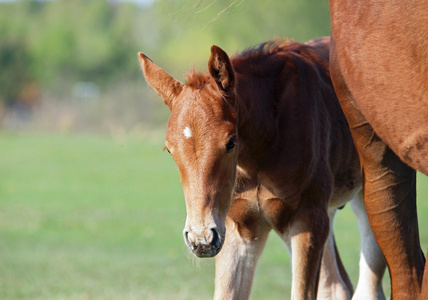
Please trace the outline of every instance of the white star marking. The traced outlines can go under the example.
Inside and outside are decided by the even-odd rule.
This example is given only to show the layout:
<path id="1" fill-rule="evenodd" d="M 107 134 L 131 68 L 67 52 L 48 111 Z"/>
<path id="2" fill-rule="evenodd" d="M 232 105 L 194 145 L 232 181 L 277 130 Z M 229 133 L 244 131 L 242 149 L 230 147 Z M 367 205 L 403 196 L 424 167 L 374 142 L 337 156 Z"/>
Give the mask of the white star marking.
<path id="1" fill-rule="evenodd" d="M 186 139 L 192 137 L 192 133 L 189 127 L 186 127 L 183 131 L 183 133 Z"/>

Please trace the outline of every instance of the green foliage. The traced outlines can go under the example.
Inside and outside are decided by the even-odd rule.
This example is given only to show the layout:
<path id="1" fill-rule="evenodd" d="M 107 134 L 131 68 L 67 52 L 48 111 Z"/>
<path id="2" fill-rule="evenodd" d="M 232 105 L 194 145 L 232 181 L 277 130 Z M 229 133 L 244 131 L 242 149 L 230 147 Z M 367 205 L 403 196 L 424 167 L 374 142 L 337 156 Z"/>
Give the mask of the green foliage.
<path id="1" fill-rule="evenodd" d="M 281 1 L 234 0 L 220 1 L 186 1 L 160 0 L 155 2 L 153 9 L 156 16 L 152 21 L 150 30 L 145 30 L 140 35 L 147 35 L 153 38 L 156 42 L 145 46 L 149 56 L 167 66 L 172 73 L 180 75 L 194 63 L 201 70 L 205 70 L 211 45 L 215 44 L 223 48 L 230 53 L 235 53 L 262 42 L 276 38 L 290 38 L 300 41 L 305 41 L 318 36 L 329 35 L 330 31 L 328 1 L 295 1 L 291 0 Z"/>
<path id="2" fill-rule="evenodd" d="M 29 80 L 27 72 L 29 60 L 28 56 L 22 44 L 11 39 L 9 40 L 5 40 L 0 45 L 0 66 L 1 70 L 0 75 L 0 100 L 3 96 L 3 99 L 9 101 L 21 91 Z"/>
<path id="3" fill-rule="evenodd" d="M 18 85 L 9 91 L 0 90 L 0 97 L 14 93 L 22 87 L 21 82 L 36 81 L 41 85 L 47 88 L 59 90 L 77 81 L 93 81 L 104 86 L 118 78 L 133 78 L 136 62 L 137 40 L 131 35 L 138 12 L 132 5 L 127 4 L 115 6 L 106 1 L 80 1 L 18 1 L 13 3 L 1 4 L 0 15 L 0 35 L 0 64 L 2 71 L 7 67 L 12 78 L 19 78 Z M 9 52 L 18 52 L 10 59 Z M 13 81 L 6 85 L 11 86 Z"/>
<path id="4" fill-rule="evenodd" d="M 57 1 L 47 3 L 40 15 L 40 19 L 44 21 L 40 25 L 40 39 L 34 45 L 32 54 L 36 65 L 37 77 L 43 79 L 45 83 L 53 83 L 58 75 L 74 80 L 87 81 L 94 81 L 98 83 L 107 83 L 125 72 L 129 74 L 130 56 L 124 53 L 137 49 L 135 44 L 129 43 L 126 32 L 132 28 L 132 21 L 126 23 L 122 21 L 135 19 L 135 13 L 126 6 L 111 7 L 106 1 Z"/>
<path id="5" fill-rule="evenodd" d="M 136 55 L 137 51 L 143 51 L 172 73 L 180 77 L 193 63 L 204 70 L 209 54 L 209 49 L 212 44 L 217 44 L 232 53 L 261 42 L 277 37 L 289 37 L 302 41 L 321 35 L 328 35 L 330 30 L 328 8 L 328 1 L 301 1 L 213 0 L 187 1 L 179 0 L 158 0 L 148 6 L 139 7 L 129 2 L 112 2 L 103 0 L 49 1 L 22 0 L 9 3 L 0 3 L 0 69 L 2 70 L 0 90 L 0 98 L 15 97 L 28 82 L 35 81 L 45 89 L 56 91 L 69 90 L 70 86 L 78 81 L 92 81 L 103 87 L 119 82 L 128 81 L 141 81 Z"/>

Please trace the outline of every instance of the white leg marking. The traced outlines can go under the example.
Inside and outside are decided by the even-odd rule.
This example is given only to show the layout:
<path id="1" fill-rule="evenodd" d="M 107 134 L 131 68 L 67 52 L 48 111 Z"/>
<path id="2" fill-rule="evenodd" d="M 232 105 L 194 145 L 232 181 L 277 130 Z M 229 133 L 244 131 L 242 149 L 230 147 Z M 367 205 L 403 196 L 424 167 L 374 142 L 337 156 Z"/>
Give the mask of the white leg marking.
<path id="1" fill-rule="evenodd" d="M 257 262 L 265 245 L 268 235 L 270 229 L 266 228 L 262 228 L 257 238 L 250 241 L 242 238 L 239 234 L 235 223 L 227 218 L 226 223 L 227 231 L 225 243 L 220 253 L 216 256 L 215 279 L 215 287 L 214 300 L 245 300 L 249 299 L 252 283 Z"/>
<path id="2" fill-rule="evenodd" d="M 357 217 L 359 229 L 361 237 L 361 253 L 359 267 L 359 277 L 356 290 L 352 299 L 358 300 L 363 299 L 374 299 L 381 300 L 385 299 L 382 287 L 382 280 L 386 266 L 386 263 L 383 255 L 375 239 L 369 224 L 362 194 L 361 191 L 351 202 L 351 206 L 354 212 Z"/>

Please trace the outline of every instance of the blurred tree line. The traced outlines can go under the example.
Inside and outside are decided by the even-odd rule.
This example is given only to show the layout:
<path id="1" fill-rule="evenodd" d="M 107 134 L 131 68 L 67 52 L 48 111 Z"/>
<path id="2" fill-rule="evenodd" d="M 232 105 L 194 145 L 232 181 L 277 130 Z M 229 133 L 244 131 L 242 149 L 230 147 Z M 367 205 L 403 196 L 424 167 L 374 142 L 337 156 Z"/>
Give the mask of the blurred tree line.
<path id="1" fill-rule="evenodd" d="M 0 93 L 3 100 L 12 97 L 16 97 L 28 82 L 36 82 L 44 88 L 59 90 L 67 86 L 71 81 L 95 81 L 100 83 L 107 84 L 120 77 L 130 77 L 135 64 L 135 60 L 128 52 L 136 52 L 138 41 L 132 34 L 138 14 L 132 5 L 112 5 L 105 1 L 93 1 L 76 0 L 72 1 L 20 1 L 5 3 L 0 6 Z"/>
<path id="2" fill-rule="evenodd" d="M 92 82 L 99 86 L 102 94 L 120 86 L 132 84 L 145 86 L 138 64 L 137 52 L 142 51 L 173 75 L 182 81 L 184 72 L 194 65 L 201 70 L 205 69 L 211 45 L 216 44 L 232 54 L 269 39 L 287 37 L 301 41 L 330 33 L 328 1 L 300 0 L 268 0 L 264 1 L 252 0 L 148 0 L 139 5 L 135 2 L 120 0 L 60 0 L 54 1 L 19 0 L 0 3 L 0 103 L 15 101 L 48 92 L 65 101 L 69 100 L 72 86 L 77 82 Z M 142 90 L 142 98 L 148 93 Z M 154 97 L 150 92 L 147 97 Z"/>

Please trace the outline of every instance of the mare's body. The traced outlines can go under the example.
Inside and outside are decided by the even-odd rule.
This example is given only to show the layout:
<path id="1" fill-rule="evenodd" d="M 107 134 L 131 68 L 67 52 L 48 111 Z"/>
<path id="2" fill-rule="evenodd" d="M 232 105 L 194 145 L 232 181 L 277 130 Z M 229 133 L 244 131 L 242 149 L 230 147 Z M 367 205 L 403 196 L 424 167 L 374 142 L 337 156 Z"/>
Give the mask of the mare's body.
<path id="1" fill-rule="evenodd" d="M 415 172 L 413 168 L 428 175 L 428 1 L 380 1 L 366 0 L 358 1 L 330 0 L 332 30 L 331 67 L 332 80 L 339 100 L 349 123 L 361 163 L 363 174 L 365 204 L 370 223 L 377 241 L 384 254 L 390 270 L 392 286 L 392 298 L 397 299 L 416 299 L 421 291 L 424 263 L 424 257 L 420 247 L 416 209 Z"/>

